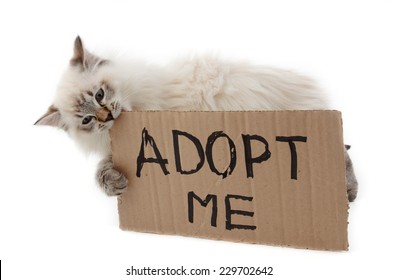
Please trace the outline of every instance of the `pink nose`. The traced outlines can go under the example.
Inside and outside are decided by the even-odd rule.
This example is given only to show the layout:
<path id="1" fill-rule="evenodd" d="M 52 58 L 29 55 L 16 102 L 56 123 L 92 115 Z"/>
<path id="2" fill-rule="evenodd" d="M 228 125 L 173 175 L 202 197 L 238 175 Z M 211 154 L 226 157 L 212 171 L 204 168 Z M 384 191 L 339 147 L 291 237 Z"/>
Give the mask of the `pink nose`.
<path id="1" fill-rule="evenodd" d="M 100 109 L 96 111 L 96 116 L 99 121 L 106 122 L 114 119 L 111 113 L 108 109 L 104 108 L 100 108 Z"/>

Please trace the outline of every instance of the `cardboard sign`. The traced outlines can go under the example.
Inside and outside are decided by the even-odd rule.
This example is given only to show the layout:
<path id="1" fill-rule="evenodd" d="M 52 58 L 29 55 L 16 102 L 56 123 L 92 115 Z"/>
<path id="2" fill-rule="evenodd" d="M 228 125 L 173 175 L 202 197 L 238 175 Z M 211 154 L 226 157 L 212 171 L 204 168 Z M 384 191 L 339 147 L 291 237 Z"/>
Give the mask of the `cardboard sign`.
<path id="1" fill-rule="evenodd" d="M 128 190 L 119 199 L 120 229 L 244 242 L 329 250 L 348 250 L 347 229 L 348 206 L 345 182 L 345 169 L 341 114 L 336 111 L 193 112 L 123 112 L 111 130 L 113 160 L 116 168 L 123 172 L 129 180 Z"/>

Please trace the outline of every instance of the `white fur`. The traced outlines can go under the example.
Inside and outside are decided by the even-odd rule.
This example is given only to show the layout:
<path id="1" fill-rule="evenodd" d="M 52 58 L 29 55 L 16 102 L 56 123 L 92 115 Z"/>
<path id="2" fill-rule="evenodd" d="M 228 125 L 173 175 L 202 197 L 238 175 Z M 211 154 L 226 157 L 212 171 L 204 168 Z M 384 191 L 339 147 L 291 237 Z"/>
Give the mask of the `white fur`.
<path id="1" fill-rule="evenodd" d="M 327 103 L 319 90 L 310 79 L 292 72 L 278 69 L 244 63 L 227 62 L 212 56 L 199 56 L 173 62 L 165 66 L 155 66 L 136 61 L 129 61 L 121 59 L 115 59 L 106 64 L 82 72 L 78 67 L 70 66 L 61 80 L 54 104 L 59 110 L 63 120 L 69 127 L 68 132 L 80 145 L 86 151 L 109 155 L 110 153 L 108 132 L 87 133 L 77 129 L 76 122 L 82 121 L 73 117 L 72 99 L 82 91 L 97 86 L 102 80 L 106 80 L 114 87 L 116 94 L 116 100 L 121 103 L 122 110 L 203 110 L 207 111 L 222 110 L 276 110 L 327 109 Z"/>

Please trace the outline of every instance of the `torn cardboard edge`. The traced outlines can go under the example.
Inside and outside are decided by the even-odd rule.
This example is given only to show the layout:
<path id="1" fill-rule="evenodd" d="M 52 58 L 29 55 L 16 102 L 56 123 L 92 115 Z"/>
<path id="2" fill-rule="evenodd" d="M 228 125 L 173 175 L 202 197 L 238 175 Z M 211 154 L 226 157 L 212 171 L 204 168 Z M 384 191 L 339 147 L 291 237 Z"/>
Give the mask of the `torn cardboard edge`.
<path id="1" fill-rule="evenodd" d="M 143 112 L 123 112 L 111 130 L 113 160 L 115 167 L 128 177 L 129 183 L 127 191 L 119 197 L 119 207 L 120 229 L 127 230 L 196 237 L 220 240 L 322 250 L 348 250 L 348 237 L 347 232 L 348 206 L 345 179 L 344 149 L 341 113 L 337 111 L 256 111 L 222 112 L 145 111 Z"/>

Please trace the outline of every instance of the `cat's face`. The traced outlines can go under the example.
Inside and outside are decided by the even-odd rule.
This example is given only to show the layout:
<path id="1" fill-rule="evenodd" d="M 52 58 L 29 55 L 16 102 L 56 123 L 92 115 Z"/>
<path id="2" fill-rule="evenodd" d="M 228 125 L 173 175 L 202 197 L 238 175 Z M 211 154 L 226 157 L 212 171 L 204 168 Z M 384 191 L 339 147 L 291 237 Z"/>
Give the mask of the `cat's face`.
<path id="1" fill-rule="evenodd" d="M 109 61 L 103 60 L 84 49 L 81 39 L 78 36 L 75 41 L 74 50 L 74 55 L 70 61 L 70 65 L 60 82 L 54 102 L 47 111 L 36 123 L 40 125 L 48 125 L 60 127 L 74 135 L 90 134 L 101 133 L 110 129 L 114 121 L 121 113 L 121 105 L 117 86 L 109 75 L 110 71 L 108 71 L 111 66 Z"/>

